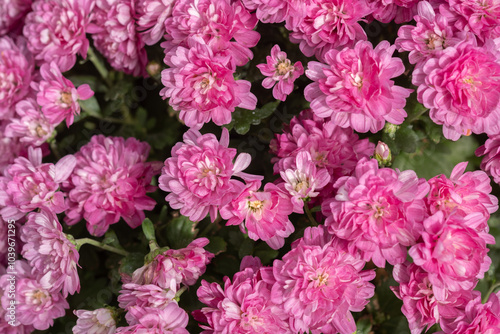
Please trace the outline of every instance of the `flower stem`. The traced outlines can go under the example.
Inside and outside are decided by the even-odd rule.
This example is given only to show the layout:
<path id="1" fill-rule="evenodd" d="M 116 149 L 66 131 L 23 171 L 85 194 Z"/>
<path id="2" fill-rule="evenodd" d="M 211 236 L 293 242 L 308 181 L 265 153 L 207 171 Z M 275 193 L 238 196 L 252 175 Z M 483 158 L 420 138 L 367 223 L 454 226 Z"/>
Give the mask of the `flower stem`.
<path id="1" fill-rule="evenodd" d="M 129 254 L 127 251 L 108 245 L 96 240 L 88 238 L 80 238 L 82 239 L 77 239 L 75 240 L 78 251 L 82 245 L 86 244 L 90 244 L 96 247 L 121 255 L 126 256 Z"/>
<path id="2" fill-rule="evenodd" d="M 486 295 L 483 299 L 483 303 L 487 302 L 487 299 L 488 301 L 490 295 L 498 288 L 500 287 L 500 282 L 497 283 L 491 286 Z"/>
<path id="3" fill-rule="evenodd" d="M 312 226 L 318 226 L 318 224 L 314 218 L 311 211 L 308 206 L 307 203 L 304 203 L 304 206 L 306 214 L 308 218 L 311 223 Z"/>
<path id="4" fill-rule="evenodd" d="M 88 58 L 93 64 L 97 70 L 103 78 L 109 85 L 109 81 L 108 76 L 109 72 L 104 64 L 98 56 L 97 56 L 92 47 L 88 47 Z"/>

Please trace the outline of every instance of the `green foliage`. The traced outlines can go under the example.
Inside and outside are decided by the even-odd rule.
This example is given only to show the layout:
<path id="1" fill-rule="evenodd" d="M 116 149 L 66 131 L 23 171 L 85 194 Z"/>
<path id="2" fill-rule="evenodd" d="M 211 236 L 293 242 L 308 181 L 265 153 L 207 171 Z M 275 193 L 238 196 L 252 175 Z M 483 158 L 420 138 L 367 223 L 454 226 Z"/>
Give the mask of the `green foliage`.
<path id="1" fill-rule="evenodd" d="M 260 124 L 262 120 L 270 116 L 276 109 L 281 101 L 277 100 L 266 104 L 264 106 L 251 111 L 249 110 L 238 108 L 232 113 L 232 121 L 226 127 L 230 130 L 234 128 L 237 133 L 241 135 L 246 134 L 250 129 L 250 125 L 256 125 Z"/>

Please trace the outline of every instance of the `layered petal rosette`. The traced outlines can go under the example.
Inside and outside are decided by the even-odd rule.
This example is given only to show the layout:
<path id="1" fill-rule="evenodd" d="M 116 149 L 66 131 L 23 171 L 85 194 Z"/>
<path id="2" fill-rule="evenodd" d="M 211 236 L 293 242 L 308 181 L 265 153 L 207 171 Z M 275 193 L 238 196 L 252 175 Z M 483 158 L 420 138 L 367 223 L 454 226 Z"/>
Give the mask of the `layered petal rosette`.
<path id="1" fill-rule="evenodd" d="M 422 222 L 426 214 L 426 209 L 423 199 L 429 191 L 429 186 L 424 179 L 419 179 L 414 171 L 409 170 L 401 172 L 388 168 L 379 169 L 377 160 L 361 159 L 358 164 L 352 176 L 341 177 L 334 185 L 339 188 L 335 198 L 322 204 L 322 211 L 326 218 L 325 224 L 330 232 L 341 238 L 351 242 L 350 247 L 361 250 L 365 261 L 372 260 L 377 267 L 385 267 L 386 261 L 394 265 L 405 261 L 407 253 L 407 247 L 415 244 L 419 238 L 423 229 Z"/>
<path id="2" fill-rule="evenodd" d="M 32 0 L 5 0 L 0 3 L 0 36 L 6 35 L 10 32 L 16 32 L 22 27 L 22 23 L 24 18 L 31 8 Z"/>
<path id="3" fill-rule="evenodd" d="M 372 1 L 368 0 L 370 4 L 374 10 L 372 14 L 373 18 L 380 22 L 387 23 L 391 22 L 393 20 L 398 24 L 411 21 L 417 12 L 417 5 L 420 0 L 378 0 Z"/>
<path id="4" fill-rule="evenodd" d="M 395 124 L 401 124 L 407 115 L 403 108 L 406 103 L 406 99 L 410 94 L 411 90 L 395 85 L 392 78 L 402 75 L 405 69 L 401 58 L 391 58 L 396 47 L 390 45 L 387 41 L 383 41 L 374 48 L 370 42 L 360 41 L 352 48 L 345 48 L 341 51 L 331 50 L 323 57 L 326 63 L 310 62 L 306 71 L 306 76 L 315 82 L 306 87 L 304 93 L 306 100 L 311 101 L 310 107 L 316 115 L 323 118 L 330 117 L 334 123 L 343 128 L 350 127 L 359 132 L 376 132 L 382 129 L 386 121 Z"/>
<path id="5" fill-rule="evenodd" d="M 76 324 L 77 325 L 72 328 L 73 334 L 86 334 L 90 333 L 95 334 L 114 334 L 116 329 L 116 322 L 114 318 L 113 311 L 108 308 L 101 308 L 92 311 L 84 310 L 76 310 L 73 312 L 78 318 Z"/>
<path id="6" fill-rule="evenodd" d="M 255 14 L 259 20 L 264 23 L 280 23 L 286 20 L 286 28 L 289 30 L 293 30 L 301 21 L 305 17 L 307 5 L 311 2 L 307 0 L 242 0 L 242 2 L 246 8 L 252 11 L 256 10 Z"/>
<path id="7" fill-rule="evenodd" d="M 480 168 L 493 178 L 495 183 L 500 184 L 500 136 L 492 136 L 486 140 L 485 144 L 478 148 L 475 153 L 477 157 L 483 156 Z"/>
<path id="8" fill-rule="evenodd" d="M 132 307 L 130 311 L 134 316 L 134 321 L 126 327 L 117 327 L 115 334 L 189 334 L 190 333 L 184 328 L 188 325 L 189 318 L 186 312 L 175 303 L 170 303 L 163 309 Z"/>
<path id="9" fill-rule="evenodd" d="M 142 38 L 147 45 L 154 45 L 161 39 L 166 32 L 165 24 L 167 19 L 171 14 L 176 0 L 163 0 L 159 1 L 155 0 L 144 0 L 136 2 L 136 8 L 137 30 L 141 32 Z"/>

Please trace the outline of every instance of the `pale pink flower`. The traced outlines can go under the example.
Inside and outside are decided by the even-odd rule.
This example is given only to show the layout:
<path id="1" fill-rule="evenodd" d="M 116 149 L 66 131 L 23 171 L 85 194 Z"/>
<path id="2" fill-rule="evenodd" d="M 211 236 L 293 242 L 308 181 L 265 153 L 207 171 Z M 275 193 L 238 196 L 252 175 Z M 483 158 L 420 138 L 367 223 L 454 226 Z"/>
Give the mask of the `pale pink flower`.
<path id="1" fill-rule="evenodd" d="M 109 63 L 115 70 L 136 76 L 142 76 L 146 75 L 147 55 L 141 35 L 136 32 L 135 9 L 135 0 L 97 0 L 94 11 L 95 15 L 92 23 L 88 28 L 88 32 L 92 34 L 92 39 L 97 50 L 106 58 Z"/>
<path id="2" fill-rule="evenodd" d="M 374 286 L 368 282 L 376 276 L 374 270 L 362 271 L 365 261 L 350 253 L 345 242 L 339 239 L 328 240 L 326 229 L 319 227 L 317 228 L 307 228 L 302 239 L 293 243 L 291 251 L 284 255 L 282 260 L 275 260 L 273 264 L 273 273 L 275 281 L 271 291 L 271 300 L 282 307 L 292 319 L 290 323 L 294 333 L 300 333 L 312 331 L 321 332 L 322 327 L 331 326 L 332 331 L 327 333 L 336 333 L 349 334 L 356 331 L 356 326 L 351 311 L 360 312 L 374 293 Z"/>
<path id="3" fill-rule="evenodd" d="M 176 144 L 172 149 L 172 156 L 165 160 L 165 165 L 162 170 L 162 174 L 159 179 L 159 188 L 170 193 L 165 199 L 173 209 L 180 209 L 181 214 L 188 217 L 193 221 L 201 221 L 209 212 L 213 222 L 217 216 L 217 210 L 234 198 L 241 182 L 231 177 L 240 177 L 245 180 L 262 179 L 262 177 L 250 175 L 242 172 L 251 163 L 251 156 L 246 153 L 241 153 L 236 158 L 236 149 L 228 148 L 229 142 L 229 131 L 224 128 L 219 142 L 212 133 L 202 135 L 199 131 L 190 129 L 183 136 L 184 142 Z"/>
<path id="4" fill-rule="evenodd" d="M 393 275 L 395 279 L 400 285 L 396 287 L 391 286 L 391 288 L 398 298 L 403 301 L 402 311 L 408 320 L 411 333 L 416 334 L 421 333 L 424 328 L 428 329 L 437 323 L 443 323 L 447 321 L 451 321 L 464 313 L 466 303 L 473 298 L 477 291 L 465 290 L 454 291 L 444 290 L 444 296 L 436 296 L 426 271 L 414 264 L 405 263 L 403 264 L 398 264 L 394 266 Z"/>
<path id="5" fill-rule="evenodd" d="M 122 286 L 118 300 L 120 308 L 128 311 L 132 307 L 136 306 L 140 308 L 144 308 L 148 307 L 158 309 L 164 309 L 169 303 L 174 302 L 176 291 L 166 287 L 165 289 L 153 284 L 149 284 L 141 285 L 133 283 L 127 283 Z M 125 317 L 129 320 L 128 313 Z"/>
<path id="6" fill-rule="evenodd" d="M 7 126 L 5 130 L 5 135 L 8 137 L 19 137 L 19 141 L 28 145 L 39 146 L 52 137 L 55 127 L 44 115 L 40 107 L 37 103 L 34 98 L 26 98 L 26 99 L 18 102 L 15 107 L 16 113 L 19 118 L 13 118 Z"/>
<path id="7" fill-rule="evenodd" d="M 72 330 L 73 334 L 114 334 L 116 329 L 116 322 L 114 318 L 113 311 L 108 308 L 102 308 L 91 311 L 85 310 L 74 310 L 73 312 L 78 318 L 76 324 Z"/>
<path id="8" fill-rule="evenodd" d="M 280 23 L 286 20 L 286 28 L 289 30 L 293 30 L 301 21 L 305 17 L 307 5 L 311 1 L 307 0 L 242 0 L 242 2 L 246 8 L 252 11 L 256 9 L 256 15 L 259 20 L 264 23 Z"/>
<path id="9" fill-rule="evenodd" d="M 270 182 L 266 184 L 263 191 L 257 191 L 260 187 L 260 181 L 253 182 L 249 182 L 246 186 L 241 184 L 239 190 L 234 199 L 221 209 L 220 213 L 223 219 L 228 220 L 226 225 L 240 225 L 240 230 L 244 233 L 248 233 L 249 238 L 253 240 L 264 240 L 272 249 L 279 249 L 284 246 L 285 239 L 294 231 L 294 227 L 288 217 L 293 211 L 294 207 L 289 195 Z"/>
<path id="10" fill-rule="evenodd" d="M 7 0 L 0 2 L 0 36 L 6 35 L 10 32 L 17 32 L 22 26 L 23 20 L 27 13 L 31 10 L 31 6 L 32 0 Z"/>
<path id="11" fill-rule="evenodd" d="M 493 178 L 495 183 L 500 184 L 500 140 L 499 136 L 492 136 L 486 140 L 485 144 L 478 148 L 475 152 L 475 156 L 484 156 L 481 163 L 480 168 Z"/>
<path id="12" fill-rule="evenodd" d="M 62 231 L 62 227 L 54 213 L 43 209 L 40 213 L 30 213 L 24 226 L 21 231 L 21 239 L 25 244 L 22 251 L 23 257 L 28 260 L 33 269 L 34 278 L 45 281 L 50 284 L 49 292 L 57 292 L 62 289 L 62 293 L 64 297 L 80 291 L 80 283 L 77 270 L 79 255 L 75 245 L 70 241 Z"/>
<path id="13" fill-rule="evenodd" d="M 315 62 L 308 63 L 307 77 L 315 82 L 306 87 L 304 93 L 306 99 L 311 102 L 310 107 L 316 115 L 323 118 L 330 117 L 334 123 L 343 128 L 350 127 L 359 132 L 376 132 L 382 129 L 386 121 L 395 124 L 401 124 L 407 115 L 403 108 L 406 103 L 406 99 L 410 94 L 411 90 L 395 85 L 392 78 L 402 75 L 405 69 L 401 59 L 391 57 L 396 47 L 383 40 L 374 49 L 370 42 L 360 41 L 352 48 L 346 48 L 341 51 L 331 50 L 325 56 L 326 64 Z"/>
<path id="14" fill-rule="evenodd" d="M 12 117 L 14 113 L 14 105 L 28 94 L 30 90 L 30 86 L 34 73 L 34 62 L 31 55 L 27 49 L 23 38 L 18 38 L 15 43 L 9 36 L 0 37 L 0 82 L 2 83 L 0 86 L 0 119 L 8 119 Z"/>
<path id="15" fill-rule="evenodd" d="M 429 186 L 424 179 L 419 179 L 414 171 L 409 170 L 401 172 L 388 168 L 379 169 L 377 160 L 361 159 L 358 164 L 352 176 L 341 177 L 334 185 L 339 188 L 336 197 L 322 204 L 322 212 L 327 217 L 325 223 L 331 233 L 340 238 L 351 241 L 351 245 L 362 251 L 364 260 L 372 260 L 377 267 L 384 267 L 386 261 L 394 265 L 405 261 L 407 253 L 407 247 L 415 244 L 423 229 L 422 222 L 426 214 L 426 209 L 423 199 L 429 191 Z"/>
<path id="16" fill-rule="evenodd" d="M 175 4 L 172 13 L 167 19 L 165 25 L 167 42 L 163 43 L 164 48 L 169 49 L 176 45 L 187 47 L 188 38 L 196 36 L 204 41 L 214 53 L 226 50 L 228 54 L 236 65 L 241 66 L 247 63 L 253 56 L 250 48 L 254 47 L 260 38 L 260 34 L 253 30 L 257 23 L 257 18 L 249 13 L 239 1 L 223 0 L 178 0 Z"/>
<path id="17" fill-rule="evenodd" d="M 85 59 L 88 50 L 89 42 L 86 37 L 86 29 L 91 20 L 91 15 L 95 1 L 91 0 L 38 0 L 33 3 L 32 7 L 33 11 L 28 14 L 25 20 L 25 25 L 22 32 L 28 41 L 28 47 L 33 54 L 39 65 L 53 61 L 58 65 L 60 71 L 65 72 L 72 68 L 76 62 L 76 54 L 80 54 Z"/>
<path id="18" fill-rule="evenodd" d="M 16 137 L 12 138 L 5 135 L 5 130 L 7 123 L 7 121 L 0 122 L 0 175 L 4 175 L 6 169 L 13 163 L 16 158 L 26 155 L 27 148 L 25 144 L 20 142 L 20 138 Z M 0 202 L 3 200 L 0 195 Z M 1 205 L 5 204 L 0 204 Z"/>
<path id="19" fill-rule="evenodd" d="M 429 180 L 430 190 L 426 201 L 431 214 L 441 211 L 445 216 L 454 215 L 458 215 L 464 217 L 472 213 L 479 213 L 484 217 L 483 222 L 477 230 L 479 232 L 488 232 L 487 221 L 492 213 L 498 210 L 498 198 L 491 194 L 492 190 L 489 177 L 482 171 L 465 172 L 468 162 L 463 162 L 456 165 L 452 171 L 449 179 L 443 174 L 434 177 Z"/>
<path id="20" fill-rule="evenodd" d="M 281 177 L 285 182 L 284 187 L 289 193 L 296 212 L 303 212 L 302 208 L 305 202 L 319 195 L 319 191 L 329 183 L 330 177 L 326 168 L 317 169 L 315 164 L 309 152 L 305 151 L 302 151 L 297 154 L 295 164 L 297 168 L 289 169 L 280 172 Z"/>
<path id="21" fill-rule="evenodd" d="M 189 49 L 179 46 L 166 56 L 165 61 L 169 68 L 162 71 L 162 83 L 166 86 L 159 93 L 164 99 L 169 98 L 169 104 L 176 110 L 180 111 L 180 118 L 190 127 L 198 129 L 211 120 L 218 125 L 223 125 L 231 122 L 231 113 L 238 107 L 251 110 L 256 108 L 257 98 L 250 91 L 251 85 L 249 81 L 243 80 L 235 80 L 233 76 L 235 71 L 231 55 L 215 53 L 210 47 L 205 44 L 194 42 Z"/>
<path id="22" fill-rule="evenodd" d="M 500 67 L 498 47 L 493 42 L 487 43 L 481 47 L 476 46 L 473 41 L 464 41 L 454 46 L 450 46 L 443 50 L 438 59 L 430 59 L 413 71 L 412 82 L 418 87 L 418 101 L 424 104 L 425 108 L 430 108 L 430 117 L 437 124 L 443 124 L 443 132 L 445 137 L 451 140 L 457 140 L 463 135 L 486 133 L 493 135 L 500 132 L 500 76 Z"/>
<path id="23" fill-rule="evenodd" d="M 145 0 L 136 2 L 136 8 L 137 30 L 141 32 L 142 38 L 147 45 L 154 45 L 161 39 L 166 32 L 165 23 L 167 18 L 171 15 L 175 0 L 163 0 L 159 1 L 155 0 Z"/>
<path id="24" fill-rule="evenodd" d="M 358 40 L 367 40 L 366 34 L 358 22 L 373 11 L 365 0 L 355 0 L 351 1 L 343 0 L 310 0 L 306 7 L 306 15 L 294 29 L 290 36 L 290 40 L 294 43 L 300 43 L 300 49 L 308 57 L 315 55 L 320 61 L 324 61 L 324 57 L 325 53 L 332 49 L 354 46 Z"/>
<path id="25" fill-rule="evenodd" d="M 420 0 L 368 0 L 368 1 L 374 10 L 372 14 L 371 14 L 375 20 L 385 23 L 388 23 L 394 20 L 398 24 L 406 22 L 410 22 L 417 13 L 417 5 Z"/>
<path id="26" fill-rule="evenodd" d="M 133 228 L 140 226 L 145 217 L 144 210 L 152 210 L 157 203 L 145 194 L 153 191 L 157 188 L 151 185 L 151 178 L 160 171 L 159 163 L 153 162 L 146 162 L 150 148 L 148 143 L 141 142 L 134 138 L 108 137 L 101 135 L 96 135 L 75 154 L 77 165 L 71 177 L 64 185 L 69 193 L 69 208 L 66 212 L 65 221 L 70 225 L 77 223 L 83 218 L 87 221 L 87 228 L 93 236 L 103 236 L 110 224 L 117 223 L 122 217 L 128 225 Z"/>
<path id="27" fill-rule="evenodd" d="M 19 219 L 27 213 L 39 208 L 46 208 L 55 213 L 60 213 L 67 209 L 64 192 L 59 191 L 60 184 L 68 179 L 76 164 L 76 160 L 74 156 L 70 155 L 66 156 L 58 161 L 56 165 L 49 163 L 42 163 L 42 149 L 38 148 L 29 147 L 28 152 L 28 158 L 20 157 L 15 159 L 14 164 L 10 165 L 6 170 L 3 177 L 0 177 L 0 205 L 4 206 L 0 211 L 4 219 Z"/>
<path id="28" fill-rule="evenodd" d="M 77 100 L 86 100 L 93 96 L 94 92 L 90 88 L 89 84 L 82 84 L 76 89 L 72 82 L 63 76 L 58 66 L 54 61 L 49 64 L 42 65 L 40 71 L 42 79 L 38 85 L 34 85 L 37 91 L 37 101 L 41 108 L 44 115 L 52 124 L 57 125 L 65 120 L 68 128 L 74 121 L 74 116 L 80 114 L 80 106 Z"/>
<path id="29" fill-rule="evenodd" d="M 185 328 L 188 324 L 189 318 L 186 312 L 175 303 L 169 303 L 166 308 L 162 309 L 148 308 L 132 307 L 129 312 L 133 314 L 134 322 L 127 327 L 118 327 L 115 333 L 127 334 L 190 334 Z"/>
<path id="30" fill-rule="evenodd" d="M 474 288 L 478 280 L 484 276 L 484 272 L 488 270 L 492 260 L 487 256 L 488 249 L 485 245 L 495 243 L 494 237 L 484 232 L 479 233 L 469 226 L 474 225 L 480 214 L 468 216 L 464 218 L 454 215 L 445 218 L 443 212 L 439 211 L 424 221 L 425 230 L 422 234 L 422 241 L 415 245 L 409 250 L 409 254 L 413 259 L 415 264 L 421 267 L 429 273 L 429 280 L 433 287 L 435 294 L 442 296 L 444 288 L 452 291 L 469 290 Z"/>
<path id="31" fill-rule="evenodd" d="M 300 61 L 294 64 L 287 58 L 287 54 L 285 52 L 281 51 L 279 45 L 275 45 L 271 50 L 271 56 L 266 57 L 267 64 L 258 64 L 257 66 L 260 70 L 262 74 L 266 76 L 262 83 L 263 87 L 267 89 L 273 88 L 273 97 L 278 100 L 285 101 L 286 97 L 292 92 L 294 87 L 293 82 L 305 72 Z"/>

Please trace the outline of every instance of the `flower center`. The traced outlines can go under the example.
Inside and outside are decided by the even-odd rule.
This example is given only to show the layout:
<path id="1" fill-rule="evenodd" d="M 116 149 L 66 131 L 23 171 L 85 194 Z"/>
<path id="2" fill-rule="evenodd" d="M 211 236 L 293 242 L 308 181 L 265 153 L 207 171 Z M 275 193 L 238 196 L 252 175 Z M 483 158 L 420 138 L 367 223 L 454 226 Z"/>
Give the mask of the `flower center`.
<path id="1" fill-rule="evenodd" d="M 363 78 L 359 72 L 355 74 L 353 73 L 350 74 L 351 78 L 351 84 L 359 89 L 361 89 L 363 85 Z"/>
<path id="2" fill-rule="evenodd" d="M 309 187 L 309 183 L 307 179 L 305 180 L 303 180 L 296 184 L 295 189 L 298 192 L 302 192 L 300 191 L 307 190 Z"/>
<path id="3" fill-rule="evenodd" d="M 64 104 L 68 106 L 72 104 L 73 101 L 71 92 L 62 92 L 61 95 L 60 101 Z"/>
<path id="4" fill-rule="evenodd" d="M 293 71 L 294 67 L 291 63 L 290 60 L 286 59 L 287 60 L 281 61 L 276 65 L 276 74 L 282 76 L 288 73 L 289 72 Z"/>
<path id="5" fill-rule="evenodd" d="M 36 290 L 27 295 L 32 301 L 32 304 L 39 305 L 40 305 L 44 302 L 42 301 L 48 296 L 41 290 Z"/>
<path id="6" fill-rule="evenodd" d="M 254 212 L 255 212 L 263 207 L 263 201 L 257 200 L 251 201 L 249 200 L 247 204 L 249 209 Z"/>

